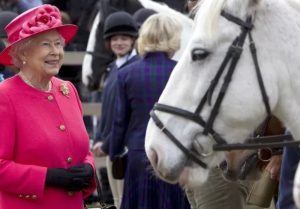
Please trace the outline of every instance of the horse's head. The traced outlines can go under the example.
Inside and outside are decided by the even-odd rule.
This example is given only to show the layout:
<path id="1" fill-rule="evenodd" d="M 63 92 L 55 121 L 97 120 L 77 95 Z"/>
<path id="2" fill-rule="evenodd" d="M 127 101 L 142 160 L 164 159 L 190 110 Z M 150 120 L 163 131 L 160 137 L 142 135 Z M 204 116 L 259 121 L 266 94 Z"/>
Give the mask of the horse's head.
<path id="1" fill-rule="evenodd" d="M 160 177 L 170 182 L 183 181 L 183 184 L 196 186 L 206 180 L 210 168 L 217 166 L 224 160 L 224 152 L 216 152 L 213 148 L 216 144 L 235 143 L 244 141 L 266 117 L 271 112 L 291 128 L 292 119 L 299 121 L 293 114 L 299 114 L 300 109 L 297 104 L 299 96 L 294 98 L 291 96 L 293 91 L 299 91 L 299 84 L 290 83 L 290 76 L 299 76 L 296 69 L 300 67 L 297 59 L 300 55 L 299 51 L 300 43 L 296 34 L 300 32 L 299 23 L 299 11 L 292 8 L 286 0 L 202 0 L 195 21 L 195 28 L 187 48 L 174 70 L 163 93 L 153 111 L 148 126 L 145 145 L 147 154 L 154 168 Z M 257 56 L 253 50 L 252 53 L 249 46 L 253 40 L 257 49 Z M 290 106 L 286 105 L 288 100 Z"/>

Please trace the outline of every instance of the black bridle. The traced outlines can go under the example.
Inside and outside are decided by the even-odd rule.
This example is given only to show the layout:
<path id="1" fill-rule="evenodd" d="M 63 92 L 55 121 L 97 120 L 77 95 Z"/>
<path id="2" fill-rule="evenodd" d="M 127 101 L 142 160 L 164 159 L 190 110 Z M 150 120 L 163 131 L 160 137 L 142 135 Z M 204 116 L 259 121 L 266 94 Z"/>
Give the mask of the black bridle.
<path id="1" fill-rule="evenodd" d="M 249 41 L 249 45 L 255 69 L 256 74 L 262 97 L 268 115 L 270 118 L 271 112 L 268 97 L 266 92 L 258 62 L 255 44 L 252 37 L 251 32 L 253 28 L 252 17 L 248 16 L 245 21 L 232 15 L 222 11 L 221 15 L 229 21 L 233 22 L 241 27 L 241 33 L 234 40 L 229 48 L 221 65 L 215 76 L 212 80 L 205 94 L 202 98 L 194 113 L 186 110 L 171 106 L 158 103 L 155 104 L 150 114 L 151 117 L 158 128 L 183 152 L 187 157 L 195 162 L 203 168 L 207 168 L 207 164 L 199 159 L 199 155 L 205 157 L 210 154 L 201 153 L 190 150 L 183 146 L 179 141 L 164 125 L 155 112 L 156 111 L 164 112 L 182 117 L 190 120 L 198 124 L 204 128 L 202 134 L 211 138 L 215 141 L 213 148 L 214 151 L 225 151 L 245 149 L 256 149 L 268 147 L 279 147 L 298 144 L 300 142 L 291 141 L 292 137 L 289 135 L 284 135 L 263 137 L 255 138 L 248 138 L 245 144 L 235 143 L 237 144 L 228 144 L 213 128 L 213 124 L 218 114 L 220 107 L 232 78 L 235 69 L 242 52 L 246 38 L 248 37 Z M 200 114 L 205 104 L 207 103 L 211 106 L 211 101 L 212 95 L 223 74 L 228 67 L 228 69 L 226 73 L 219 93 L 207 121 L 202 118 Z M 202 54 L 193 53 L 199 49 L 194 49 L 192 52 L 192 60 L 202 59 Z"/>

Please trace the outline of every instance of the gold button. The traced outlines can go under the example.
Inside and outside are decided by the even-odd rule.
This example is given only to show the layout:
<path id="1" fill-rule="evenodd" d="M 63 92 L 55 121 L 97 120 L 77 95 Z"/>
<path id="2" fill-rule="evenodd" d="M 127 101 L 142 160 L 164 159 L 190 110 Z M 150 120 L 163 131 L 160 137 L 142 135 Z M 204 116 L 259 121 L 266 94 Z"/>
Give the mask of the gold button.
<path id="1" fill-rule="evenodd" d="M 63 124 L 59 126 L 59 128 L 62 132 L 63 131 L 66 129 L 65 124 L 64 126 Z"/>
<path id="2" fill-rule="evenodd" d="M 73 196 L 74 194 L 74 192 L 70 191 L 68 192 L 68 196 Z"/>
<path id="3" fill-rule="evenodd" d="M 28 199 L 30 198 L 30 195 L 26 195 L 25 198 Z"/>
<path id="4" fill-rule="evenodd" d="M 19 198 L 23 198 L 23 195 L 21 194 L 18 195 Z"/>
<path id="5" fill-rule="evenodd" d="M 67 159 L 67 163 L 70 163 L 68 164 L 72 163 L 73 160 L 72 157 L 68 157 Z"/>
<path id="6" fill-rule="evenodd" d="M 51 95 L 50 95 L 46 98 L 50 101 L 51 101 L 55 98 Z"/>
<path id="7" fill-rule="evenodd" d="M 37 195 L 33 195 L 30 197 L 34 200 L 38 199 L 37 198 Z"/>

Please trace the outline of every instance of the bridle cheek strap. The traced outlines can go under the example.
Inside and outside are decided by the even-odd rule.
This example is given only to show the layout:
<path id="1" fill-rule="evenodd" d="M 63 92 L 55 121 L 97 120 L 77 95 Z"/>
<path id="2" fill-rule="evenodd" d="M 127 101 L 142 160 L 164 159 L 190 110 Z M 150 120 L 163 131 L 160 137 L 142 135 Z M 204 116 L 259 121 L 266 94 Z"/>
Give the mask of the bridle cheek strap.
<path id="1" fill-rule="evenodd" d="M 166 128 L 165 127 L 161 121 L 154 112 L 154 110 L 151 110 L 150 115 L 157 127 L 173 142 L 187 157 L 187 158 L 192 160 L 200 166 L 206 169 L 207 167 L 207 165 L 197 157 L 197 155 L 193 152 L 184 147 L 174 135 Z"/>

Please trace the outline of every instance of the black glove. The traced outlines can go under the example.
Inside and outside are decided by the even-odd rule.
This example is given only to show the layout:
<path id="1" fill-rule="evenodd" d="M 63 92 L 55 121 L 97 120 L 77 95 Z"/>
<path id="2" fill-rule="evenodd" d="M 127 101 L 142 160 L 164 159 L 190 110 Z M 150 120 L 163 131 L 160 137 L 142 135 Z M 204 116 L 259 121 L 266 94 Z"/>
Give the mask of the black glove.
<path id="1" fill-rule="evenodd" d="M 68 191 L 80 191 L 85 188 L 89 186 L 92 178 L 93 176 L 93 171 L 92 167 L 88 164 L 82 164 L 67 168 L 69 169 L 57 168 L 49 168 L 47 169 L 46 180 L 46 185 L 54 187 L 61 188 Z"/>
<path id="2" fill-rule="evenodd" d="M 68 168 L 68 172 L 69 171 L 73 174 L 78 176 L 74 179 L 80 178 L 81 182 L 82 180 L 84 185 L 85 183 L 86 187 L 90 185 L 92 177 L 94 176 L 94 172 L 92 166 L 90 164 L 84 163 L 86 164 L 79 164 L 75 166 Z"/>

